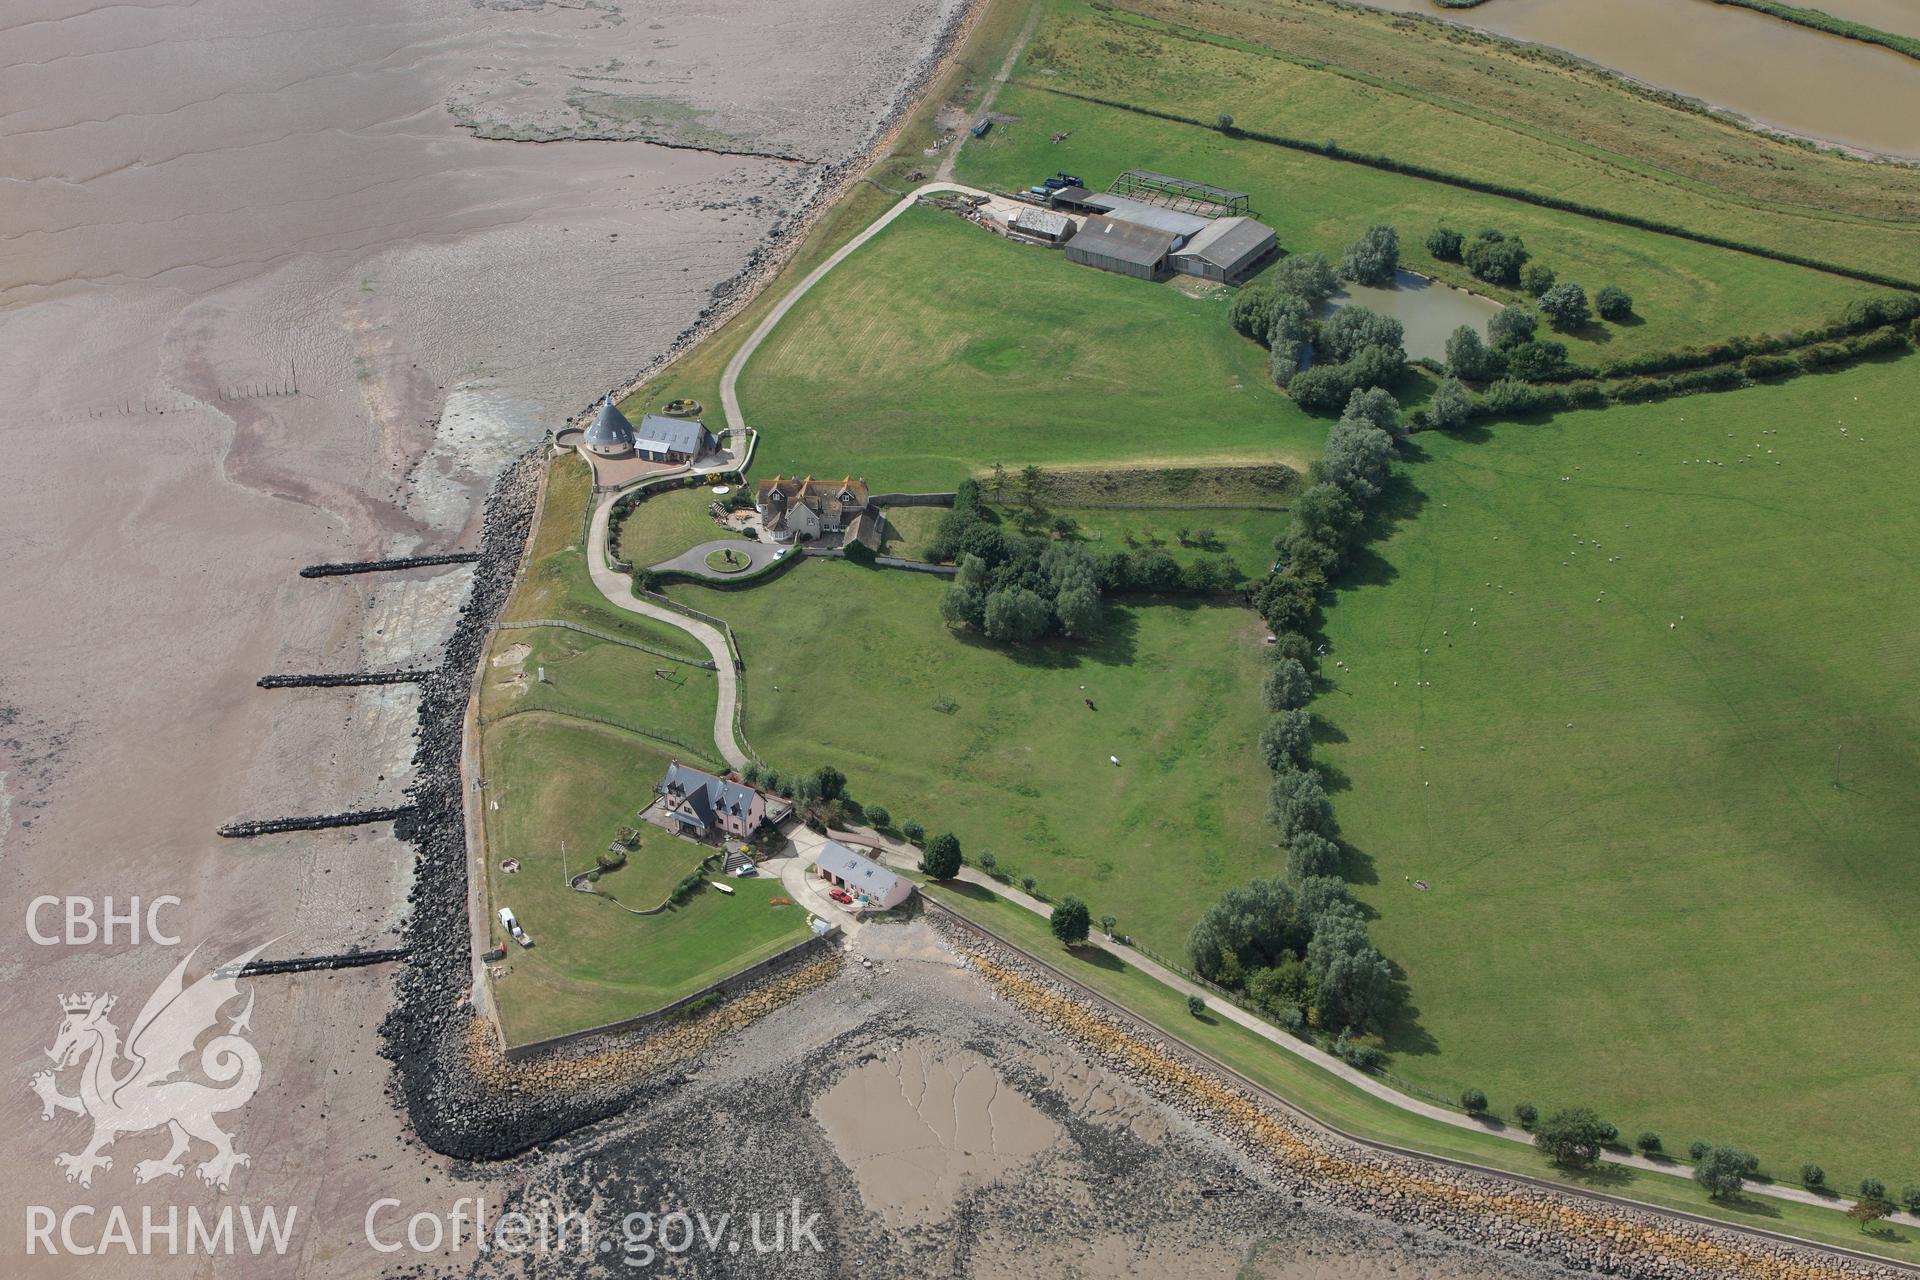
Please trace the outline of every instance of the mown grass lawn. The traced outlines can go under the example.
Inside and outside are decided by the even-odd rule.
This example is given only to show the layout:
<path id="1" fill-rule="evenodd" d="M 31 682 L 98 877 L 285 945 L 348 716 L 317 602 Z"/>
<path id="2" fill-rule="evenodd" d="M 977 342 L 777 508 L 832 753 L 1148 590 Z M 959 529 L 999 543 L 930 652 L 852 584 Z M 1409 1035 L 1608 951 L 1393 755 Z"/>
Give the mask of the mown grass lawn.
<path id="1" fill-rule="evenodd" d="M 572 454 L 555 459 L 550 466 L 544 509 L 533 534 L 526 572 L 502 612 L 504 622 L 556 619 L 599 629 L 687 657 L 701 656 L 701 649 L 684 631 L 609 604 L 589 579 L 584 550 L 584 525 L 592 500 L 590 473 L 585 462 Z"/>
<path id="2" fill-rule="evenodd" d="M 518 1043 L 631 1017 L 662 1006 L 805 937 L 807 914 L 800 907 L 769 904 L 781 892 L 777 879 L 735 881 L 736 895 L 703 890 L 684 905 L 653 916 L 634 916 L 605 899 L 567 888 L 566 875 L 590 868 L 621 825 L 635 825 L 643 841 L 626 866 L 602 877 L 606 890 L 628 906 L 652 907 L 700 862 L 704 849 L 636 821 L 671 755 L 615 729 L 527 714 L 487 728 L 482 745 L 488 852 L 489 926 L 494 943 L 505 941 L 496 910 L 509 906 L 536 943 L 528 950 L 507 942 L 510 972 L 493 986 L 509 1043 Z M 506 876 L 497 866 L 502 858 L 519 859 L 519 872 Z"/>
<path id="3" fill-rule="evenodd" d="M 1461 438 L 1415 436 L 1398 503 L 1407 518 L 1370 554 L 1327 614 L 1326 688 L 1313 705 L 1332 738 L 1319 751 L 1381 950 L 1405 969 L 1418 1017 L 1390 1037 L 1397 1072 L 1447 1097 L 1480 1086 L 1496 1105 L 1592 1103 L 1626 1133 L 1659 1130 L 1673 1150 L 1696 1138 L 1741 1142 L 1778 1174 L 1815 1160 L 1843 1187 L 1870 1173 L 1896 1186 L 1920 1181 L 1920 1031 L 1910 977 L 1920 969 L 1920 886 L 1911 861 L 1920 841 L 1920 590 L 1919 465 L 1907 430 L 1920 386 L 1920 358 L 1769 387 L 1500 427 Z"/>
<path id="4" fill-rule="evenodd" d="M 663 750 L 676 751 L 690 762 L 718 763 L 712 736 L 717 693 L 713 671 L 560 628 L 528 628 L 495 632 L 481 689 L 481 719 L 483 724 L 538 708 L 554 712 L 607 719 L 656 739 Z M 546 681 L 537 679 L 544 668 Z"/>
<path id="5" fill-rule="evenodd" d="M 961 477 L 993 465 L 1276 461 L 1300 468 L 1318 454 L 1326 426 L 1298 410 L 1271 384 L 1264 351 L 1234 334 L 1226 321 L 1227 293 L 1196 299 L 1177 289 L 1076 266 L 1057 251 L 1012 243 L 950 214 L 916 207 L 817 284 L 760 349 L 740 380 L 740 399 L 750 421 L 764 433 L 754 464 L 755 474 L 863 475 L 876 490 L 951 489 Z"/>
<path id="6" fill-rule="evenodd" d="M 1008 871 L 1035 875 L 1044 894 L 1076 893 L 1158 948 L 1178 949 L 1193 920 L 1220 891 L 1283 863 L 1262 820 L 1267 777 L 1256 752 L 1265 627 L 1251 610 L 1227 604 L 1110 602 L 1106 633 L 1093 644 L 1011 651 L 947 631 L 937 611 L 944 582 L 919 574 L 812 560 L 763 585 L 736 593 L 676 584 L 670 594 L 733 623 L 746 663 L 746 735 L 760 754 L 783 772 L 838 766 L 858 799 L 887 806 L 896 823 L 911 819 L 957 834 L 970 857 L 990 849 Z"/>
<path id="7" fill-rule="evenodd" d="M 638 567 L 652 566 L 671 558 L 705 541 L 744 540 L 741 534 L 718 525 L 710 515 L 710 506 L 719 498 L 705 486 L 674 490 L 642 498 L 629 509 L 617 533 L 616 552 L 623 560 Z"/>

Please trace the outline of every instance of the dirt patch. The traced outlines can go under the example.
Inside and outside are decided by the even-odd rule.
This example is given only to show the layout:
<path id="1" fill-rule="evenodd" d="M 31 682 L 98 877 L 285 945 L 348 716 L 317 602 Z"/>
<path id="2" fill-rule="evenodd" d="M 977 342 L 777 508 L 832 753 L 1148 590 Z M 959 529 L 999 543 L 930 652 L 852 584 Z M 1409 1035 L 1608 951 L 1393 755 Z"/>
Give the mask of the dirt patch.
<path id="1" fill-rule="evenodd" d="M 1141 505 L 1171 506 L 1266 507 L 1285 509 L 1300 486 L 1300 473 L 1279 463 L 1263 465 L 1211 465 L 1107 468 L 1094 467 L 1049 469 L 1045 473 L 1044 502 L 1066 506 L 1118 506 Z"/>
<path id="2" fill-rule="evenodd" d="M 531 646 L 525 643 L 513 643 L 492 657 L 490 664 L 496 668 L 521 665 L 531 653 Z"/>

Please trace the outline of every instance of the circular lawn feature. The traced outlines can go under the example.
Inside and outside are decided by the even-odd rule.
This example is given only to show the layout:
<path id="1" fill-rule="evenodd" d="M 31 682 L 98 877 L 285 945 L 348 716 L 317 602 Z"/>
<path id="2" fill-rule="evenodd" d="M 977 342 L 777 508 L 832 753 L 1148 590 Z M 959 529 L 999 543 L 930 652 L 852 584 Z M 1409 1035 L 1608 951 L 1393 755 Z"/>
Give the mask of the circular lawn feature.
<path id="1" fill-rule="evenodd" d="M 751 557 L 743 552 L 737 552 L 722 548 L 708 553 L 705 562 L 708 568 L 717 573 L 728 574 L 741 572 L 751 567 Z"/>

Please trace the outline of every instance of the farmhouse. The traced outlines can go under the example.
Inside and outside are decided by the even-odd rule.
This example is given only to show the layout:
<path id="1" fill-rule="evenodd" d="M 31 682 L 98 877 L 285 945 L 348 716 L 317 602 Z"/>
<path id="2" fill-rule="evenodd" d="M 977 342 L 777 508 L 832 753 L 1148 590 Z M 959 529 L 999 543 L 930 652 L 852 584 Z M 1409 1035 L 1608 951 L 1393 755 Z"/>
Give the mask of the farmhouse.
<path id="1" fill-rule="evenodd" d="M 819 877 L 846 891 L 858 903 L 876 910 L 883 910 L 899 905 L 913 892 L 912 883 L 881 865 L 830 839 L 815 858 L 815 870 Z"/>
<path id="2" fill-rule="evenodd" d="M 659 789 L 663 811 L 686 834 L 703 837 L 716 833 L 742 840 L 750 839 L 767 821 L 778 821 L 760 790 L 729 778 L 721 778 L 676 762 L 672 762 Z"/>
<path id="3" fill-rule="evenodd" d="M 809 476 L 801 481 L 777 476 L 759 483 L 756 490 L 756 511 L 770 541 L 785 543 L 815 540 L 827 534 L 845 534 L 850 528 L 857 537 L 861 531 L 861 518 L 868 510 L 868 491 L 865 482 L 849 476 L 838 482 L 818 481 Z"/>

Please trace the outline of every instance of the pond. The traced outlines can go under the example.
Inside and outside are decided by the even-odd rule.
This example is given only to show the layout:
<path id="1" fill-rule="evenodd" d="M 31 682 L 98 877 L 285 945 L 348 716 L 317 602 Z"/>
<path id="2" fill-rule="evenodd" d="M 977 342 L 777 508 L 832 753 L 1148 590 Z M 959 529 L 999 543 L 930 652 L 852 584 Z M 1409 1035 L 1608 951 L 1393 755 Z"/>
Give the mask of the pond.
<path id="1" fill-rule="evenodd" d="M 1502 307 L 1491 299 L 1441 283 L 1405 269 L 1397 270 L 1394 286 L 1380 287 L 1348 283 L 1331 298 L 1323 315 L 1342 305 L 1357 304 L 1400 321 L 1405 331 L 1405 349 L 1409 358 L 1443 362 L 1446 338 L 1458 327 L 1469 324 L 1485 336 L 1487 321 Z"/>
<path id="2" fill-rule="evenodd" d="M 1702 100 L 1778 130 L 1892 156 L 1920 158 L 1920 65 L 1888 49 L 1815 31 L 1749 10 L 1698 0 L 1492 0 L 1471 9 L 1445 10 L 1426 0 L 1365 0 L 1375 7 L 1404 12 L 1417 12 L 1576 54 L 1649 84 Z M 1917 25 L 1912 0 L 1836 0 L 1823 8 L 1887 30 L 1910 30 Z"/>

